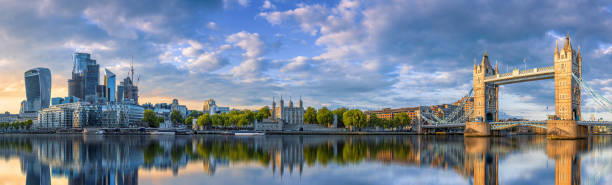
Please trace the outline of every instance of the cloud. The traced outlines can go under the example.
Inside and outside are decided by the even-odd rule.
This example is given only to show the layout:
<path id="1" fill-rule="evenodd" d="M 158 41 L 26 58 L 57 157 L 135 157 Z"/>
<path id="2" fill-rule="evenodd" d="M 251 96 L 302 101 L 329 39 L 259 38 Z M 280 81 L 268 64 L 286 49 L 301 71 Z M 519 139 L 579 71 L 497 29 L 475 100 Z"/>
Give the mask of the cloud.
<path id="1" fill-rule="evenodd" d="M 266 45 L 264 43 L 260 38 L 259 34 L 257 33 L 251 33 L 244 31 L 243 31 L 227 36 L 226 41 L 245 50 L 247 52 L 242 55 L 246 58 L 256 58 L 260 56 L 264 53 L 266 49 Z"/>
<path id="2" fill-rule="evenodd" d="M 212 30 L 217 30 L 218 28 L 218 27 L 216 23 L 211 21 L 212 22 L 210 22 L 205 26 L 208 28 Z"/>
<path id="3" fill-rule="evenodd" d="M 276 6 L 269 1 L 270 0 L 265 0 L 262 6 L 263 9 L 276 9 Z"/>

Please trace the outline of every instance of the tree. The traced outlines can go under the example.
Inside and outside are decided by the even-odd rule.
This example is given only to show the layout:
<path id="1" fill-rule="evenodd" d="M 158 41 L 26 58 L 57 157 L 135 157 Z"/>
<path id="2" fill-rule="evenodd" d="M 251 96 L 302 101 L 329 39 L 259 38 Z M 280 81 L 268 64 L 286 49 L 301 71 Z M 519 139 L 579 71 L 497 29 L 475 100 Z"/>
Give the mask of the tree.
<path id="1" fill-rule="evenodd" d="M 191 111 L 189 115 L 188 114 L 188 118 L 190 116 L 195 119 L 200 118 L 198 117 L 204 114 L 202 111 L 193 110 L 195 111 Z"/>
<path id="2" fill-rule="evenodd" d="M 185 125 L 192 125 L 193 123 L 193 121 L 194 117 L 190 116 L 188 116 L 184 121 Z"/>
<path id="3" fill-rule="evenodd" d="M 322 125 L 331 125 L 333 122 L 333 114 L 330 110 L 325 107 L 322 107 L 322 108 L 318 110 L 316 117 L 317 118 L 317 122 Z"/>
<path id="4" fill-rule="evenodd" d="M 174 112 L 173 110 L 170 116 L 171 120 L 174 124 L 176 124 L 180 123 L 184 121 L 182 114 L 178 110 L 174 110 Z"/>
<path id="5" fill-rule="evenodd" d="M 208 114 L 204 114 L 200 116 L 199 116 L 197 121 L 197 125 L 200 126 L 208 126 L 212 124 L 211 116 Z"/>
<path id="6" fill-rule="evenodd" d="M 30 119 L 28 119 L 28 120 L 24 122 L 26 128 L 29 129 L 32 127 L 33 123 L 34 122 Z"/>
<path id="7" fill-rule="evenodd" d="M 352 127 L 356 127 L 361 128 L 365 126 L 366 122 L 366 117 L 361 110 L 355 109 L 351 109 L 353 110 L 346 111 L 343 115 L 343 120 L 346 126 L 349 126 L 351 129 L 352 131 Z"/>
<path id="8" fill-rule="evenodd" d="M 144 112 L 144 116 L 142 121 L 143 123 L 147 123 L 149 127 L 154 127 L 154 125 L 158 125 L 158 119 L 154 111 L 152 110 L 145 110 Z"/>
<path id="9" fill-rule="evenodd" d="M 219 114 L 215 114 L 211 116 L 211 122 L 213 126 L 224 126 L 224 122 L 222 116 Z"/>
<path id="10" fill-rule="evenodd" d="M 343 115 L 347 110 L 347 109 L 343 107 L 341 108 L 336 109 L 332 112 L 337 116 L 338 125 L 344 125 L 343 119 Z"/>
<path id="11" fill-rule="evenodd" d="M 404 127 L 409 125 L 411 120 L 410 121 L 410 117 L 404 112 L 402 112 L 395 115 L 394 114 L 393 123 L 393 127 Z"/>
<path id="12" fill-rule="evenodd" d="M 382 124 L 381 125 L 382 121 L 377 117 L 377 115 L 373 113 L 371 113 L 368 120 L 368 125 L 371 127 L 380 127 L 384 128 Z"/>
<path id="13" fill-rule="evenodd" d="M 305 123 L 311 124 L 315 124 L 317 120 L 317 114 L 316 110 L 312 107 L 308 107 L 304 114 L 304 118 L 303 119 Z"/>
<path id="14" fill-rule="evenodd" d="M 258 110 L 259 111 L 257 112 L 262 114 L 264 119 L 267 118 L 269 118 L 271 116 L 270 113 L 270 108 L 267 106 L 265 106 L 261 108 Z"/>
<path id="15" fill-rule="evenodd" d="M 159 116 L 158 118 L 157 116 L 157 122 L 156 120 L 155 125 L 152 126 L 155 128 L 159 128 L 160 124 L 164 122 L 165 122 L 165 118 L 163 116 Z"/>

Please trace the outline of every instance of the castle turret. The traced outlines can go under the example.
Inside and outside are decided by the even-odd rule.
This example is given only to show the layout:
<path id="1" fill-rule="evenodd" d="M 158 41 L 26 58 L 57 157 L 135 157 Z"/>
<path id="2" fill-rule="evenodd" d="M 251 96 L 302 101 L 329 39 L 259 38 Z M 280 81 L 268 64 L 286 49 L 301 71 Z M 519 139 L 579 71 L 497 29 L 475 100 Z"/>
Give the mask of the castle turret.
<path id="1" fill-rule="evenodd" d="M 275 120 L 276 118 L 276 103 L 274 97 L 273 98 L 271 113 L 271 120 Z"/>
<path id="2" fill-rule="evenodd" d="M 299 108 L 303 108 L 303 104 L 301 96 L 300 95 L 299 103 L 298 104 Z"/>

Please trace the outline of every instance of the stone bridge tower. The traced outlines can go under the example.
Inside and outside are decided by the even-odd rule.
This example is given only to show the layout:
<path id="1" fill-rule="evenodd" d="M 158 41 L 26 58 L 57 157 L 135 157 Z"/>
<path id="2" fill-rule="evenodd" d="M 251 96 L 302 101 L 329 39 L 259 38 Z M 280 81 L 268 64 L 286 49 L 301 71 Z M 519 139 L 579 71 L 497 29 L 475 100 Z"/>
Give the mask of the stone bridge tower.
<path id="1" fill-rule="evenodd" d="M 493 122 L 498 120 L 498 85 L 485 83 L 485 77 L 490 76 L 497 75 L 498 71 L 497 63 L 494 69 L 489 60 L 487 53 L 485 52 L 480 64 L 474 64 L 473 73 L 474 108 L 469 120 L 466 124 L 466 129 L 464 133 L 467 136 L 486 136 L 490 135 L 490 125 L 486 122 Z"/>
<path id="2" fill-rule="evenodd" d="M 581 120 L 581 88 L 577 81 L 573 79 L 573 75 L 581 79 L 582 77 L 582 63 L 581 52 L 577 51 L 572 48 L 570 36 L 568 34 L 565 39 L 564 47 L 560 51 L 557 44 L 555 48 L 554 61 L 555 99 L 555 116 L 553 120 L 549 120 L 547 126 L 547 137 L 550 139 L 564 139 L 583 138 L 588 135 L 588 127 L 578 125 L 577 122 Z"/>
<path id="3" fill-rule="evenodd" d="M 581 93 L 580 85 L 572 78 L 572 72 L 576 77 L 581 78 L 581 55 L 580 51 L 576 51 L 572 47 L 570 38 L 567 34 L 563 48 L 559 51 L 558 44 L 555 48 L 554 60 L 555 76 L 554 74 L 555 83 L 555 104 L 556 102 L 555 112 L 558 120 L 570 120 L 581 121 Z"/>

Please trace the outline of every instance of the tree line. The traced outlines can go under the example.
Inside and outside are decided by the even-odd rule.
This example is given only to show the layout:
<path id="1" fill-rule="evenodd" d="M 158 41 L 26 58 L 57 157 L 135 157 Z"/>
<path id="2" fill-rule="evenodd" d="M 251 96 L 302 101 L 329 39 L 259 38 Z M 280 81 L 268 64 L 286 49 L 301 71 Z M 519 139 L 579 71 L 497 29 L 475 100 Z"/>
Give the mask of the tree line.
<path id="1" fill-rule="evenodd" d="M 327 107 L 323 107 L 318 110 L 312 107 L 308 107 L 304 114 L 304 122 L 307 124 L 318 124 L 326 126 L 331 126 L 334 120 L 334 116 L 336 116 L 337 122 L 339 127 L 343 126 L 349 128 L 373 128 L 377 127 L 389 129 L 392 128 L 404 128 L 410 125 L 411 121 L 410 117 L 404 112 L 395 114 L 392 119 L 378 118 L 376 114 L 367 115 L 359 109 L 353 109 L 349 110 L 343 107 L 330 111 Z"/>
<path id="2" fill-rule="evenodd" d="M 243 127 L 252 125 L 255 120 L 261 121 L 270 116 L 270 110 L 268 106 L 264 106 L 257 111 L 245 110 L 233 110 L 228 113 L 215 114 L 211 115 L 209 113 L 205 113 L 201 111 L 191 111 L 185 119 L 179 111 L 175 110 L 170 114 L 170 121 L 175 125 L 185 124 L 186 125 L 192 125 L 195 118 L 197 126 L 208 127 L 216 127 L 220 128 L 225 127 Z M 160 116 L 157 116 L 153 110 L 145 110 L 144 114 L 143 123 L 146 123 L 150 127 L 158 128 L 160 123 L 165 122 L 164 117 Z"/>
<path id="3" fill-rule="evenodd" d="M 376 114 L 367 115 L 359 109 L 348 109 L 343 107 L 333 110 L 323 107 L 318 110 L 312 107 L 307 107 L 303 117 L 304 123 L 309 124 L 319 124 L 330 128 L 336 119 L 338 127 L 355 128 L 359 129 L 366 128 L 403 129 L 410 125 L 411 121 L 410 117 L 405 112 L 394 114 L 392 119 L 378 118 Z M 200 111 L 193 111 L 184 118 L 180 112 L 176 110 L 170 114 L 170 119 L 174 125 L 184 124 L 187 125 L 192 125 L 195 118 L 197 126 L 222 128 L 229 127 L 243 127 L 252 125 L 255 120 L 260 121 L 270 117 L 270 109 L 267 105 L 256 111 L 246 110 L 233 110 L 228 113 L 215 114 L 211 115 Z M 158 116 L 151 110 L 145 110 L 143 121 L 151 127 L 158 128 L 160 123 L 164 122 L 164 117 Z"/>
<path id="4" fill-rule="evenodd" d="M 10 129 L 30 129 L 33 125 L 33 121 L 30 119 L 27 120 L 22 122 L 20 122 L 4 123 L 0 123 L 0 128 L 5 129 L 3 130 Z"/>

